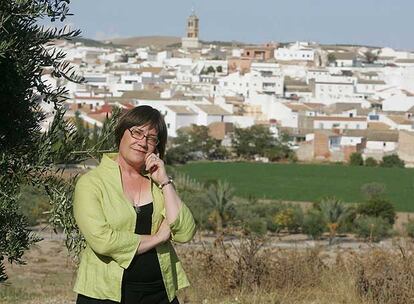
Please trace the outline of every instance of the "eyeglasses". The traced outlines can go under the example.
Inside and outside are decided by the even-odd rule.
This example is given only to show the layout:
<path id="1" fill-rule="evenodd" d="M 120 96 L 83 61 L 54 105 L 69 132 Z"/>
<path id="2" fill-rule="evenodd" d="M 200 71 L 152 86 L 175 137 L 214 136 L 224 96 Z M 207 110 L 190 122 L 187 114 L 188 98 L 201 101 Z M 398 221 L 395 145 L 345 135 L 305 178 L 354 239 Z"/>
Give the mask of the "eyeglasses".
<path id="1" fill-rule="evenodd" d="M 158 137 L 149 135 L 145 135 L 143 130 L 142 130 L 138 128 L 129 128 L 128 130 L 130 131 L 131 135 L 134 139 L 141 140 L 145 137 L 147 141 L 147 143 L 153 146 L 156 146 L 159 142 L 159 141 Z"/>

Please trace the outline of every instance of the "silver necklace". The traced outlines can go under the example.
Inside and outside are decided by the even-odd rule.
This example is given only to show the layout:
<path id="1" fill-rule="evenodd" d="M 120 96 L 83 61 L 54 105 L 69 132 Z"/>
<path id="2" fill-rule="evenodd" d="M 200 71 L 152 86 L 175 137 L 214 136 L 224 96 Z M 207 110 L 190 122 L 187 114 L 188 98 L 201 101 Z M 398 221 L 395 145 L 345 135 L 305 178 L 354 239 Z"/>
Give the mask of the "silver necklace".
<path id="1" fill-rule="evenodd" d="M 133 206 L 136 213 L 139 214 L 141 210 L 140 206 L 139 205 L 135 205 L 135 203 Z"/>

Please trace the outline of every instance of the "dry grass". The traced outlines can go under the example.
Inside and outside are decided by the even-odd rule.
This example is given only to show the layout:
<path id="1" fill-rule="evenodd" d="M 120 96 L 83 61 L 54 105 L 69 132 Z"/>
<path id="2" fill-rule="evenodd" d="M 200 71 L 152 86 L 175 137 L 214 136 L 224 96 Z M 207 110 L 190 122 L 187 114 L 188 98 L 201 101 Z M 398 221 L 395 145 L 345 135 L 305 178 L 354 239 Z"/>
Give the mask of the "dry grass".
<path id="1" fill-rule="evenodd" d="M 75 279 L 74 272 L 74 266 L 69 256 L 62 240 L 45 239 L 32 248 L 25 256 L 25 260 L 27 261 L 27 265 L 6 264 L 9 279 L 5 285 L 0 287 L 0 303 L 23 303 L 27 304 L 48 303 L 71 303 L 75 298 L 72 288 Z"/>
<path id="2" fill-rule="evenodd" d="M 375 248 L 360 250 L 337 251 L 324 247 L 312 249 L 282 249 L 267 247 L 261 239 L 244 236 L 238 238 L 232 243 L 223 242 L 223 238 L 219 238 L 213 243 L 205 243 L 202 247 L 176 246 L 192 284 L 190 288 L 179 292 L 180 303 L 229 303 L 318 304 L 372 304 L 376 303 L 391 304 L 414 303 L 414 249 L 411 242 L 403 245 L 395 244 L 392 250 Z M 74 268 L 61 240 L 44 240 L 36 247 L 32 248 L 26 256 L 29 265 L 8 265 L 8 272 L 10 276 L 9 284 L 0 288 L 0 303 L 21 303 L 25 304 L 50 303 L 73 303 L 76 296 L 72 291 L 74 280 Z"/>
<path id="3" fill-rule="evenodd" d="M 191 303 L 305 303 L 329 304 L 334 303 L 371 304 L 377 303 L 394 304 L 414 303 L 414 250 L 411 244 L 406 244 L 404 248 L 396 246 L 394 251 L 373 248 L 366 251 L 349 250 L 344 252 L 328 252 L 322 248 L 309 250 L 287 249 L 265 249 L 260 246 L 261 240 L 242 239 L 239 244 L 225 245 L 219 238 L 213 246 L 206 246 L 201 250 L 191 251 L 185 250 L 181 252 L 192 280 L 193 286 L 181 293 L 181 298 Z"/>

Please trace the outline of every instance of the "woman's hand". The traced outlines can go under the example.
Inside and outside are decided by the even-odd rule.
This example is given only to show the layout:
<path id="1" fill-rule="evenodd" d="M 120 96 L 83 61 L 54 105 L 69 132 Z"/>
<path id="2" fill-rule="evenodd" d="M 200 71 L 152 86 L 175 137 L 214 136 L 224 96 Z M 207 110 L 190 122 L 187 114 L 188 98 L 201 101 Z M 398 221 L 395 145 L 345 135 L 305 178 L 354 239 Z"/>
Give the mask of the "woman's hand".
<path id="1" fill-rule="evenodd" d="M 169 226 L 166 220 L 164 219 L 159 228 L 156 234 L 159 239 L 160 242 L 163 243 L 170 239 L 171 235 L 171 231 Z"/>
<path id="2" fill-rule="evenodd" d="M 148 155 L 147 156 L 145 162 L 145 168 L 151 175 L 151 177 L 156 183 L 161 184 L 167 182 L 169 179 L 168 175 L 167 175 L 164 162 L 156 154 L 152 153 Z"/>

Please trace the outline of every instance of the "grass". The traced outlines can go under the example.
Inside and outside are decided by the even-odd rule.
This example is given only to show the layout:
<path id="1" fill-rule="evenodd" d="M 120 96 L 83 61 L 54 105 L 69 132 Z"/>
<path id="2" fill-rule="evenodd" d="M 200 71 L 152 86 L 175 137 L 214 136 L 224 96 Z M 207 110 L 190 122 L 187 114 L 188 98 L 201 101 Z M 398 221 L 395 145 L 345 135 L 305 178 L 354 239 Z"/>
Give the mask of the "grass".
<path id="1" fill-rule="evenodd" d="M 326 196 L 334 196 L 346 202 L 358 202 L 364 199 L 360 189 L 363 184 L 375 182 L 385 184 L 386 188 L 386 196 L 395 204 L 397 211 L 414 212 L 414 169 L 359 167 L 340 165 L 288 164 L 273 164 L 238 162 L 229 163 L 213 162 L 194 162 L 175 168 L 202 182 L 219 179 L 226 180 L 234 186 L 236 195 L 244 197 L 253 196 L 261 198 L 291 201 L 305 201 L 312 202 L 317 201 Z"/>

